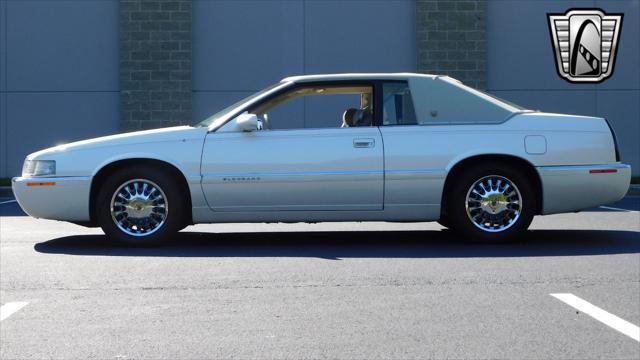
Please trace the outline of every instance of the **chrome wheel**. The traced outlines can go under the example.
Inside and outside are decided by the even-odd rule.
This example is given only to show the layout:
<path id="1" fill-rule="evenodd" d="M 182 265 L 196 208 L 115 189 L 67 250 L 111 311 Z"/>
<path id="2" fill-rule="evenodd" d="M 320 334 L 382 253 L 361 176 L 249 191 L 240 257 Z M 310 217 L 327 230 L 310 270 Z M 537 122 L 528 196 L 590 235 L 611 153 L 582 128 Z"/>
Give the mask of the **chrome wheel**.
<path id="1" fill-rule="evenodd" d="M 119 187 L 115 192 L 112 197 L 110 205 L 111 217 L 118 228 L 125 233 L 132 236 L 146 236 L 152 234 L 162 227 L 167 218 L 168 210 L 168 203 L 164 192 L 158 185 L 148 180 L 142 179 L 135 179 L 126 182 Z"/>
<path id="2" fill-rule="evenodd" d="M 469 218 L 475 226 L 486 232 L 500 232 L 506 230 L 516 223 L 521 214 L 522 204 L 522 197 L 518 189 L 513 182 L 503 176 L 495 175 L 489 175 L 480 179 L 473 184 L 468 191 L 466 197 L 466 211 Z"/>

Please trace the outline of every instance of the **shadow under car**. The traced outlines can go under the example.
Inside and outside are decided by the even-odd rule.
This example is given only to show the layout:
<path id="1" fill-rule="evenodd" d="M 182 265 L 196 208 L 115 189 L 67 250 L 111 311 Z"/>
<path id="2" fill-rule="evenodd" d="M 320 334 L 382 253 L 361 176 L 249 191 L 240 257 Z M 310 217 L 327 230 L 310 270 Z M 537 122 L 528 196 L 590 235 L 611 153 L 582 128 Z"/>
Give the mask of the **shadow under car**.
<path id="1" fill-rule="evenodd" d="M 568 256 L 640 253 L 640 237 L 638 232 L 632 231 L 586 230 L 532 230 L 520 241 L 502 244 L 477 244 L 461 238 L 451 231 L 430 230 L 426 231 L 360 231 L 225 233 L 179 232 L 171 242 L 160 247 L 128 247 L 113 243 L 105 235 L 83 235 L 62 237 L 35 244 L 34 249 L 40 253 L 103 256 L 212 257 L 314 257 L 327 259 L 354 258 L 442 258 Z"/>

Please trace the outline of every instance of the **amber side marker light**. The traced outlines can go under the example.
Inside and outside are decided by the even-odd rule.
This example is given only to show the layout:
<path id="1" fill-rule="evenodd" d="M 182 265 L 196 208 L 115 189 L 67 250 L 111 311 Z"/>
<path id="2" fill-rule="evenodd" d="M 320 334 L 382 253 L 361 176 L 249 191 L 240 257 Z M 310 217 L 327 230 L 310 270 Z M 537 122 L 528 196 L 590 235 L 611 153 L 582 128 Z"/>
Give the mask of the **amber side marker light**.
<path id="1" fill-rule="evenodd" d="M 33 186 L 55 186 L 56 184 L 56 182 L 28 182 L 26 185 L 30 187 Z"/>
<path id="2" fill-rule="evenodd" d="M 594 174 L 599 173 L 616 173 L 617 171 L 617 169 L 593 169 L 588 172 Z"/>

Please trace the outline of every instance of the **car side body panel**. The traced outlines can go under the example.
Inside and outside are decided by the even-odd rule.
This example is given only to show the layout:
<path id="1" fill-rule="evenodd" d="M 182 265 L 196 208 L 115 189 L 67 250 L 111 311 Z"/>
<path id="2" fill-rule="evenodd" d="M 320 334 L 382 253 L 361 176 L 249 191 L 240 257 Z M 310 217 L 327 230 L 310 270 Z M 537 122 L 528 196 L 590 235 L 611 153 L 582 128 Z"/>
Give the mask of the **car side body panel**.
<path id="1" fill-rule="evenodd" d="M 202 187 L 211 209 L 216 212 L 233 211 L 244 211 L 329 210 L 334 211 L 355 210 L 366 211 L 383 209 L 383 145 L 379 130 L 375 127 L 286 130 L 272 130 L 248 132 L 233 132 L 211 133 L 207 135 L 202 156 Z"/>
<path id="2" fill-rule="evenodd" d="M 189 187 L 194 208 L 202 207 L 209 209 L 203 198 L 200 183 L 200 159 L 206 128 L 195 128 L 184 126 L 121 134 L 72 143 L 40 151 L 29 155 L 28 160 L 56 160 L 56 177 L 13 178 L 12 184 L 17 200 L 25 211 L 32 217 L 83 222 L 90 221 L 90 190 L 95 175 L 103 168 L 117 161 L 135 159 L 142 161 L 146 159 L 161 161 L 177 168 L 184 176 Z M 27 186 L 38 182 L 55 182 L 55 186 Z"/>
<path id="3" fill-rule="evenodd" d="M 465 159 L 485 155 L 506 155 L 524 160 L 538 172 L 542 186 L 542 214 L 575 211 L 615 201 L 623 197 L 629 186 L 631 170 L 616 159 L 614 139 L 604 118 L 516 111 L 505 104 L 487 113 L 495 117 L 485 122 L 483 117 L 455 108 L 456 123 L 446 123 L 447 108 L 436 109 L 427 101 L 421 102 L 433 88 L 439 76 L 410 74 L 350 74 L 288 78 L 282 82 L 314 81 L 350 79 L 405 80 L 410 84 L 418 116 L 440 118 L 425 120 L 423 125 L 410 125 L 341 129 L 300 129 L 287 132 L 301 139 L 287 138 L 285 131 L 243 133 L 233 132 L 233 118 L 218 132 L 213 128 L 184 126 L 123 134 L 72 143 L 29 154 L 28 160 L 56 160 L 56 175 L 52 177 L 15 177 L 12 184 L 17 200 L 26 212 L 35 217 L 74 221 L 90 221 L 90 190 L 96 174 L 107 165 L 126 159 L 151 159 L 166 162 L 180 171 L 189 185 L 194 223 L 217 222 L 381 221 L 426 221 L 439 219 L 444 184 L 451 169 Z M 269 147 L 249 146 L 248 151 L 242 144 L 281 137 L 286 145 Z M 305 142 L 302 138 L 328 139 L 326 147 L 321 141 Z M 376 145 L 372 148 L 355 149 L 370 140 Z M 39 182 L 55 182 L 55 186 L 31 186 Z M 464 89 L 454 83 L 451 95 Z M 447 97 L 442 97 L 449 107 L 457 105 Z M 474 99 L 469 109 L 481 109 Z"/>
<path id="4" fill-rule="evenodd" d="M 591 208 L 616 201 L 624 197 L 629 187 L 631 175 L 631 169 L 629 165 L 619 164 L 608 164 L 606 165 L 546 166 L 538 167 L 543 189 L 543 214 L 550 214 L 568 212 Z M 607 172 L 613 170 L 616 172 Z"/>
<path id="5" fill-rule="evenodd" d="M 585 170 L 597 165 L 615 163 L 614 143 L 608 128 L 602 119 L 586 117 L 568 117 L 564 115 L 526 113 L 515 116 L 502 124 L 385 126 L 380 128 L 385 146 L 385 208 L 405 208 L 407 212 L 412 208 L 423 213 L 427 219 L 438 219 L 440 215 L 440 205 L 445 180 L 449 171 L 458 163 L 469 158 L 485 155 L 505 155 L 521 159 L 532 166 L 544 170 L 539 172 L 543 182 L 543 213 L 562 211 L 573 211 L 617 200 L 627 191 L 630 174 L 621 169 L 619 174 L 608 174 L 618 178 L 618 182 L 601 183 L 607 176 L 597 177 Z M 549 168 L 566 164 L 585 166 L 577 173 L 583 177 L 584 189 L 576 189 L 572 201 L 563 204 L 564 196 L 546 196 L 547 191 L 552 194 L 561 191 L 562 182 L 548 181 Z M 548 151 L 532 154 L 525 149 L 525 138 L 533 135 L 545 138 Z M 594 186 L 612 187 L 611 192 L 599 197 L 590 196 L 589 192 L 595 190 Z M 571 182 L 567 177 L 566 184 Z"/>
<path id="6" fill-rule="evenodd" d="M 75 176 L 73 177 L 64 177 L 46 178 L 36 177 L 32 178 L 18 177 L 12 179 L 12 189 L 15 197 L 22 209 L 30 216 L 37 218 L 68 221 L 85 222 L 90 220 L 89 203 L 89 197 L 91 186 L 91 176 Z M 32 183 L 54 183 L 54 185 L 33 186 Z"/>

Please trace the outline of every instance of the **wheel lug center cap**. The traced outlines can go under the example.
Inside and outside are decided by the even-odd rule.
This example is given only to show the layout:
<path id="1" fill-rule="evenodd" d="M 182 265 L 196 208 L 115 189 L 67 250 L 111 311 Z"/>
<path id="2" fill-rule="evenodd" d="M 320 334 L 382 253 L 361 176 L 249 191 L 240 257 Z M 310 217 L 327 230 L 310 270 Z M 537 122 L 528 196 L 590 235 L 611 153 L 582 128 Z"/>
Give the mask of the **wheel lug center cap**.
<path id="1" fill-rule="evenodd" d="M 503 194 L 498 192 L 493 192 L 486 195 L 483 200 L 482 203 L 484 209 L 491 214 L 496 214 L 500 212 L 505 209 L 508 202 Z"/>
<path id="2" fill-rule="evenodd" d="M 144 199 L 139 198 L 131 201 L 128 205 L 128 207 L 131 213 L 130 216 L 133 217 L 140 218 L 144 217 L 149 216 L 152 206 Z"/>

